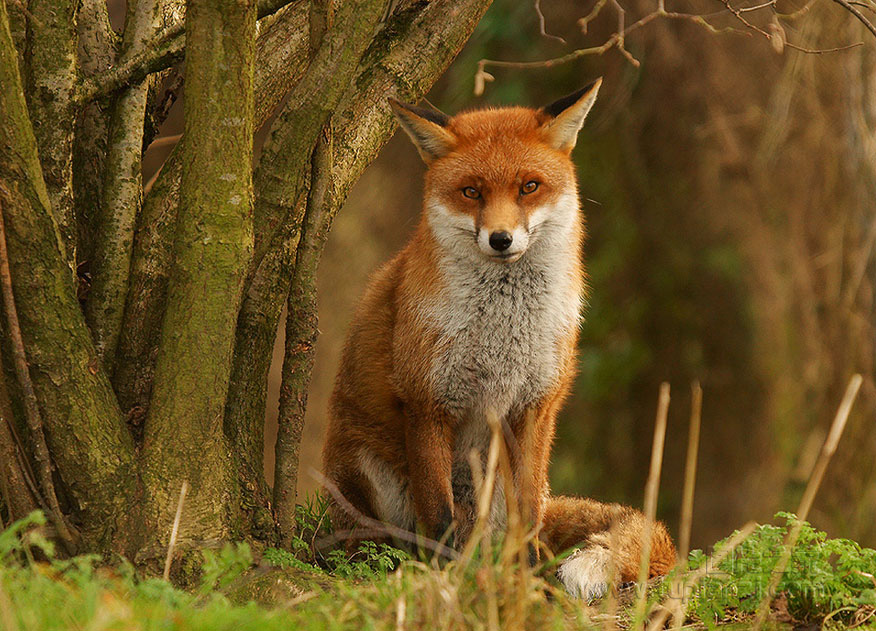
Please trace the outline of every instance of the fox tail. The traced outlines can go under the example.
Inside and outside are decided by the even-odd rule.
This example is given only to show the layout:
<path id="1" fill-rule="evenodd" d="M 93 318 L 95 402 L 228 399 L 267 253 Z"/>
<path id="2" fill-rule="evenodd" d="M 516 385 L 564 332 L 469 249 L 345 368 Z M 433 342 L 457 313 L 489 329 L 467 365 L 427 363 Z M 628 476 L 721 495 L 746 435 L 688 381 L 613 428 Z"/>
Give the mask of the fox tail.
<path id="1" fill-rule="evenodd" d="M 557 575 L 569 593 L 576 597 L 591 601 L 603 596 L 614 578 L 621 583 L 635 581 L 638 577 L 642 548 L 642 538 L 646 520 L 644 514 L 628 506 L 602 503 L 591 499 L 556 496 L 547 499 L 540 539 L 552 553 L 557 554 L 573 548 L 578 549 L 560 564 Z M 676 564 L 676 550 L 665 525 L 660 521 L 652 523 L 650 535 L 651 541 L 648 572 L 649 578 L 664 575 Z"/>

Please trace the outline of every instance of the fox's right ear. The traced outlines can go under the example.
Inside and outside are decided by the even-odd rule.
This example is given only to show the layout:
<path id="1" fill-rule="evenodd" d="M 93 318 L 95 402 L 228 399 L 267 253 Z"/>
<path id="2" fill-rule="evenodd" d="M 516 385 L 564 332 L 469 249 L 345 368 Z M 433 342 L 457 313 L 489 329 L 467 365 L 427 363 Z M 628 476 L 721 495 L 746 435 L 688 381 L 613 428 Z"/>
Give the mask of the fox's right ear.
<path id="1" fill-rule="evenodd" d="M 423 160 L 428 164 L 447 154 L 454 146 L 456 139 L 446 127 L 450 119 L 447 115 L 437 111 L 420 108 L 403 103 L 389 97 L 389 102 L 396 117 L 404 130 L 411 138 Z"/>
<path id="2" fill-rule="evenodd" d="M 583 125 L 585 119 L 596 99 L 602 79 L 599 78 L 578 91 L 542 108 L 539 112 L 546 121 L 542 124 L 542 132 L 545 139 L 549 144 L 560 151 L 571 152 L 576 143 L 578 133 Z"/>

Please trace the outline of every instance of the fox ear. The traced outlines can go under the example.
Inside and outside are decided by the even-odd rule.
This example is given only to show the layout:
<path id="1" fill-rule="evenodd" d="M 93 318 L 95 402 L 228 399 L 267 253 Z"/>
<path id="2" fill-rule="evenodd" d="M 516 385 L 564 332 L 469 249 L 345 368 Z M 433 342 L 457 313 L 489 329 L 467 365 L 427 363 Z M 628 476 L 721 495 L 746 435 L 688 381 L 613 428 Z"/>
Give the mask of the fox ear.
<path id="1" fill-rule="evenodd" d="M 595 101 L 602 79 L 599 78 L 578 91 L 560 99 L 549 105 L 541 108 L 540 115 L 547 120 L 542 124 L 542 132 L 545 139 L 550 145 L 559 150 L 569 152 L 574 148 L 578 133 L 583 125 L 585 119 Z"/>
<path id="2" fill-rule="evenodd" d="M 389 102 L 396 117 L 404 130 L 410 137 L 424 161 L 429 164 L 448 153 L 452 148 L 456 140 L 454 136 L 446 127 L 450 119 L 446 114 L 433 110 L 429 110 L 402 103 L 390 97 Z"/>

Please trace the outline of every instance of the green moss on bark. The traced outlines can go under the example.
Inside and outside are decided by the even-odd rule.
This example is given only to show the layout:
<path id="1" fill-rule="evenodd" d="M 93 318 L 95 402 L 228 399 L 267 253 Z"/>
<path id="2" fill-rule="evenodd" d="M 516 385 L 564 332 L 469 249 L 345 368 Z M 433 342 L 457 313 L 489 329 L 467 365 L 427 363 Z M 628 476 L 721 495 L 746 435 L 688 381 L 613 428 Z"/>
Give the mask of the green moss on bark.
<path id="1" fill-rule="evenodd" d="M 236 320 L 245 274 L 252 252 L 252 197 L 251 174 L 253 123 L 253 65 L 255 49 L 256 0 L 192 0 L 187 5 L 185 133 L 187 140 L 181 151 L 182 164 L 180 206 L 176 228 L 175 259 L 170 279 L 151 404 L 145 427 L 143 458 L 150 540 L 155 545 L 167 541 L 176 508 L 176 499 L 183 481 L 191 485 L 179 531 L 182 543 L 229 537 L 236 507 L 230 454 L 221 425 L 230 372 Z"/>
<path id="2" fill-rule="evenodd" d="M 14 291 L 33 384 L 42 408 L 47 437 L 54 461 L 79 510 L 87 542 L 99 541 L 104 548 L 126 549 L 134 532 L 127 520 L 133 516 L 129 509 L 137 491 L 133 447 L 108 381 L 101 369 L 75 296 L 66 261 L 67 251 L 53 216 L 37 156 L 37 146 L 26 107 L 4 4 L 0 4 L 0 181 L 5 189 L 1 193 Z"/>
<path id="3" fill-rule="evenodd" d="M 178 209 L 182 143 L 172 152 L 150 192 L 145 198 L 135 235 L 128 292 L 113 381 L 121 406 L 137 431 L 148 408 L 151 392 L 162 319 L 166 303 L 168 281 L 173 260 L 173 237 Z M 258 37 L 255 78 L 255 127 L 261 126 L 276 107 L 286 92 L 302 76 L 305 66 L 300 60 L 307 50 L 306 23 L 307 3 L 284 9 Z"/>

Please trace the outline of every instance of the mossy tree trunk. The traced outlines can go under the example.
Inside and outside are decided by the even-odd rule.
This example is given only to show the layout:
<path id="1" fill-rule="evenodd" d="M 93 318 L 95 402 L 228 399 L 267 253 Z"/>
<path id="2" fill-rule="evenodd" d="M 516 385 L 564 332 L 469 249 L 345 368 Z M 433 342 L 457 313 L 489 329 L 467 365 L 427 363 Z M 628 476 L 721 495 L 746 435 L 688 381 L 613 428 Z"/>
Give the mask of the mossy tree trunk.
<path id="1" fill-rule="evenodd" d="M 182 146 L 181 192 L 174 247 L 175 262 L 171 270 L 166 310 L 164 314 L 151 404 L 144 431 L 143 458 L 150 540 L 159 546 L 168 540 L 176 509 L 175 497 L 184 481 L 191 486 L 186 505 L 187 518 L 180 526 L 180 540 L 222 539 L 231 536 L 235 502 L 230 453 L 222 429 L 222 414 L 228 387 L 236 319 L 244 277 L 252 255 L 252 196 L 253 64 L 255 48 L 256 0 L 190 0 L 187 6 L 185 132 L 188 141 Z"/>
<path id="2" fill-rule="evenodd" d="M 375 1 L 189 0 L 184 17 L 178 0 L 131 1 L 123 37 L 115 37 L 103 3 L 97 0 L 32 1 L 25 15 L 18 4 L 0 1 L 0 193 L 13 291 L 28 367 L 24 375 L 34 386 L 64 515 L 81 535 L 79 551 L 117 551 L 145 561 L 163 556 L 182 483 L 190 485 L 180 528 L 182 549 L 233 538 L 278 539 L 279 531 L 262 468 L 265 383 L 281 309 L 288 296 L 312 296 L 314 273 L 331 221 L 356 179 L 394 130 L 386 95 L 417 101 L 453 59 L 489 4 L 489 0 Z M 0 516 L 4 521 L 41 502 L 47 490 L 32 478 L 34 458 L 21 413 L 21 388 L 4 365 L 10 402 L 0 401 L 0 445 L 5 461 L 18 453 L 16 466 L 0 468 Z M 179 62 L 185 51 L 185 134 L 145 196 L 139 169 L 145 142 L 154 134 L 149 93 L 157 75 Z M 311 194 L 311 155 L 324 128 L 337 139 L 321 153 L 332 168 L 319 177 L 326 195 Z M 306 199 L 319 206 L 318 237 L 297 243 Z M 270 143 L 253 168 L 253 135 L 275 113 Z M 73 270 L 91 268 L 93 292 L 79 292 Z M 297 466 L 296 445 L 284 442 L 287 473 Z M 315 307 L 311 299 L 294 305 L 306 321 Z M 296 401 L 301 401 L 308 376 L 298 369 Z M 0 318 L 4 355 L 12 322 Z"/>

